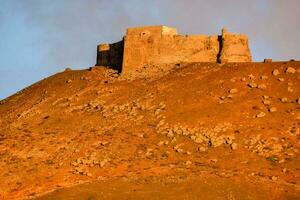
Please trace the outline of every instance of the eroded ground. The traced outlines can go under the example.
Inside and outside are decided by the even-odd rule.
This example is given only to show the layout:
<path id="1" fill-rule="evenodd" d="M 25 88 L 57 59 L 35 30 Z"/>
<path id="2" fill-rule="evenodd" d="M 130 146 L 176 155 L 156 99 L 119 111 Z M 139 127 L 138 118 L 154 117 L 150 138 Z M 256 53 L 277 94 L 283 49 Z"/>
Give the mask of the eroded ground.
<path id="1" fill-rule="evenodd" d="M 300 199 L 300 159 L 299 154 L 300 142 L 300 62 L 281 62 L 280 63 L 224 64 L 197 64 L 178 66 L 169 72 L 164 72 L 159 76 L 155 76 L 130 80 L 120 77 L 112 71 L 101 68 L 92 70 L 74 71 L 68 70 L 48 78 L 1 102 L 0 107 L 0 197 L 4 199 L 16 199 L 33 198 L 46 194 L 42 199 L 149 199 L 160 198 L 166 199 Z M 48 193 L 57 189 L 55 193 Z"/>

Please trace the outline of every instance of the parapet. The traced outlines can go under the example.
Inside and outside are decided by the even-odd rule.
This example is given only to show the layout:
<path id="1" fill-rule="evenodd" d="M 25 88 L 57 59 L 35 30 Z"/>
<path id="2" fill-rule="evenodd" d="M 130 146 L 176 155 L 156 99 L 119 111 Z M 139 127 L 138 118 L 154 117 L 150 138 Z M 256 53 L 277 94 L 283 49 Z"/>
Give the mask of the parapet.
<path id="1" fill-rule="evenodd" d="M 214 35 L 210 36 L 206 35 L 187 35 L 183 36 L 178 34 L 176 28 L 164 26 L 151 26 L 131 28 L 128 29 L 122 41 L 112 44 L 102 44 L 98 45 L 97 61 L 96 65 L 107 66 L 117 69 L 124 74 L 129 74 L 141 70 L 146 66 L 156 66 L 166 64 L 176 64 L 182 62 L 188 63 L 191 62 L 218 62 L 222 63 L 229 62 L 251 62 L 251 55 L 248 42 L 248 38 L 246 35 L 229 33 L 224 27 L 221 35 Z"/>
<path id="2" fill-rule="evenodd" d="M 162 26 L 163 25 L 159 26 L 150 26 L 142 27 L 128 28 L 127 31 L 126 36 L 152 36 L 169 35 L 177 35 L 177 29 L 172 27 Z"/>

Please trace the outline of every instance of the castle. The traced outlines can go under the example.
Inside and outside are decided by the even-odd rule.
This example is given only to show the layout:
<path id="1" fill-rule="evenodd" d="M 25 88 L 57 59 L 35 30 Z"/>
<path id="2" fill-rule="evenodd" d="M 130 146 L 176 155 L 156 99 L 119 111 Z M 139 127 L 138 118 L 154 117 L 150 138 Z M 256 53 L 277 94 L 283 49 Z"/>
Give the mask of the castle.
<path id="1" fill-rule="evenodd" d="M 149 26 L 145 27 L 127 28 L 127 32 L 122 41 L 111 44 L 99 44 L 97 50 L 97 61 L 96 66 L 109 66 L 122 72 L 122 74 L 131 74 L 147 65 L 153 66 L 163 64 L 177 64 L 183 62 L 187 63 L 202 62 L 218 62 L 222 63 L 231 62 L 251 62 L 251 55 L 248 43 L 248 38 L 246 35 L 229 33 L 226 29 L 222 29 L 222 34 L 209 36 L 205 35 L 178 35 L 176 28 L 164 26 Z"/>

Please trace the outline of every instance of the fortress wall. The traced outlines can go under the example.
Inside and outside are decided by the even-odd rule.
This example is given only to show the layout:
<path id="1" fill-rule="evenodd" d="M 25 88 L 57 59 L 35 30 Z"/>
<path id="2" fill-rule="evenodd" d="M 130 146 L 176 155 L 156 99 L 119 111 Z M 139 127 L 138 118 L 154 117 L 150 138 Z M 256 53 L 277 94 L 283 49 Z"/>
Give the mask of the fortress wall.
<path id="1" fill-rule="evenodd" d="M 219 52 L 219 47 L 218 36 L 212 36 L 198 35 L 192 36 L 170 35 L 158 35 L 153 36 L 149 35 L 127 35 L 124 39 L 124 53 L 122 71 L 124 73 L 129 73 L 138 70 L 142 68 L 146 65 L 151 65 L 168 64 L 184 62 L 217 62 L 217 56 Z"/>
<path id="2" fill-rule="evenodd" d="M 111 44 L 102 44 L 98 45 L 97 50 L 97 61 L 96 65 L 99 66 L 109 66 L 113 68 L 114 69 L 121 71 L 121 68 L 123 60 L 124 46 L 124 42 L 122 41 L 119 42 Z"/>
<path id="3" fill-rule="evenodd" d="M 222 36 L 193 35 L 183 36 L 177 34 L 177 30 L 175 28 L 163 26 L 152 26 L 148 27 L 129 28 L 126 35 L 122 41 L 112 44 L 104 44 L 98 45 L 97 60 L 97 66 L 109 66 L 123 73 L 131 73 L 139 70 L 146 66 L 153 66 L 163 64 L 174 64 L 182 62 L 219 62 L 223 63 L 228 62 L 251 62 L 251 55 L 248 42 L 248 37 L 245 35 L 228 33 L 226 29 L 222 29 Z"/>
<path id="4" fill-rule="evenodd" d="M 234 34 L 228 33 L 225 28 L 222 32 L 222 47 L 220 61 L 221 63 L 228 62 L 251 62 L 252 60 L 248 42 L 248 38 L 246 35 L 238 34 Z"/>

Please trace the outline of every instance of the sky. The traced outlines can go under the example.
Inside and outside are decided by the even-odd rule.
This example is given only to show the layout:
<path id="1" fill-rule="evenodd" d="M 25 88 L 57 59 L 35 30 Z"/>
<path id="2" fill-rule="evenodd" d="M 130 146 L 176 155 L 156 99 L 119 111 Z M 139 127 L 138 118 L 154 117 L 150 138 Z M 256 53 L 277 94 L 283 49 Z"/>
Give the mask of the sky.
<path id="1" fill-rule="evenodd" d="M 5 98 L 26 87 L 40 80 L 63 70 L 68 67 L 75 69 L 84 69 L 96 64 L 96 46 L 100 43 L 110 43 L 120 41 L 125 33 L 128 27 L 151 25 L 164 25 L 176 27 L 181 34 L 220 34 L 222 26 L 232 32 L 243 33 L 249 35 L 251 53 L 254 61 L 261 61 L 265 58 L 272 58 L 278 60 L 300 59 L 300 0 L 125 0 L 0 0 L 0 99 Z"/>

